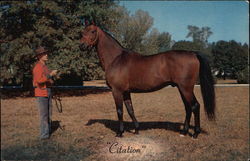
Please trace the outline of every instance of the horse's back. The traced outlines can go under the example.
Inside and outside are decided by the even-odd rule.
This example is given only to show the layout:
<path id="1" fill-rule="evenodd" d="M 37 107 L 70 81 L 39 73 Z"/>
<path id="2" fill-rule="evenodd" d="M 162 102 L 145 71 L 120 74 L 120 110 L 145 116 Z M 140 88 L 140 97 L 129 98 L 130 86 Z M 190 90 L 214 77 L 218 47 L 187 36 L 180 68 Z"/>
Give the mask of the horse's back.
<path id="1" fill-rule="evenodd" d="M 197 68 L 197 59 L 195 53 L 184 51 L 169 51 L 161 53 L 154 55 L 149 56 L 145 56 L 135 53 L 124 53 L 119 56 L 112 64 L 109 70 L 107 73 L 107 77 L 108 81 L 112 81 L 113 84 L 121 87 L 125 90 L 132 89 L 145 90 L 149 90 L 156 87 L 160 86 L 165 83 L 168 82 L 178 83 L 183 80 L 195 77 L 198 77 L 193 73 L 198 72 L 193 68 Z M 120 76 L 114 76 L 118 74 Z"/>

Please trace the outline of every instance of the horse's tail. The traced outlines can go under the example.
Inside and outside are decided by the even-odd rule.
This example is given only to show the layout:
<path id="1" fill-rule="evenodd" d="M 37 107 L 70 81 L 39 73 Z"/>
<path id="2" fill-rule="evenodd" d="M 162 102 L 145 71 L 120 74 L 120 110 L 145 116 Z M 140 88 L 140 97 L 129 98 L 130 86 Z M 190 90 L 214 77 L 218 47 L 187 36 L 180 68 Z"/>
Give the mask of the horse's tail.
<path id="1" fill-rule="evenodd" d="M 204 106 L 207 116 L 209 120 L 215 120 L 215 109 L 216 105 L 215 100 L 214 81 L 210 66 L 208 62 L 208 61 L 204 55 L 200 54 L 197 53 L 197 58 L 199 59 L 200 65 L 200 74 L 199 72 L 200 79 L 200 83 Z"/>

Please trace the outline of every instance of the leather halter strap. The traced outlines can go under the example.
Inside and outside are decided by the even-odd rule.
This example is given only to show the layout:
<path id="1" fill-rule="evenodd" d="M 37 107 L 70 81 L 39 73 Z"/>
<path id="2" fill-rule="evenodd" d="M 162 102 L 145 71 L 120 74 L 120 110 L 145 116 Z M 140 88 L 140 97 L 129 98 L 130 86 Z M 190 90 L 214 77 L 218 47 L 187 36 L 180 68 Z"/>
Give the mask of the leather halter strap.
<path id="1" fill-rule="evenodd" d="M 89 42 L 90 47 L 91 46 L 95 45 L 98 39 L 99 35 L 97 28 L 96 30 L 96 36 L 94 40 Z"/>

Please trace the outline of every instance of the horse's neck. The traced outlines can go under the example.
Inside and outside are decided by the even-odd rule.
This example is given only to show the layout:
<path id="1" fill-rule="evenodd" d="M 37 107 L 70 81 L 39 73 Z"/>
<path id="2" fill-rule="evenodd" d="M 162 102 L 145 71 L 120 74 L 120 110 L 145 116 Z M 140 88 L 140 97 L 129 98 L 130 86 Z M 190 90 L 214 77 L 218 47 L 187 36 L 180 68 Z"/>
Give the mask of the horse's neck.
<path id="1" fill-rule="evenodd" d="M 103 68 L 104 70 L 105 71 L 108 67 L 114 60 L 117 56 L 121 54 L 123 49 L 117 41 L 115 40 L 110 36 L 101 30 L 100 29 L 98 30 L 99 38 L 97 46 L 97 52 Z"/>

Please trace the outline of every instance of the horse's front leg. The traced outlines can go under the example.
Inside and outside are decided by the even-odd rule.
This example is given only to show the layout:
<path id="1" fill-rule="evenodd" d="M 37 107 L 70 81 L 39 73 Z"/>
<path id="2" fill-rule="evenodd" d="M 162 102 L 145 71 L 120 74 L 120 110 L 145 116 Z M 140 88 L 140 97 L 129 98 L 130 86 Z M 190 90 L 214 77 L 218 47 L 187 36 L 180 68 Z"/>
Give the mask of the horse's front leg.
<path id="1" fill-rule="evenodd" d="M 117 133 L 116 137 L 122 137 L 122 135 L 124 131 L 123 116 L 123 96 L 122 92 L 116 89 L 113 89 L 112 92 L 116 106 L 117 113 L 119 121 L 119 129 Z"/>
<path id="2" fill-rule="evenodd" d="M 124 102 L 126 106 L 128 112 L 135 125 L 135 134 L 139 134 L 139 124 L 135 116 L 133 107 L 131 99 L 131 94 L 129 92 L 125 92 L 124 95 Z"/>

